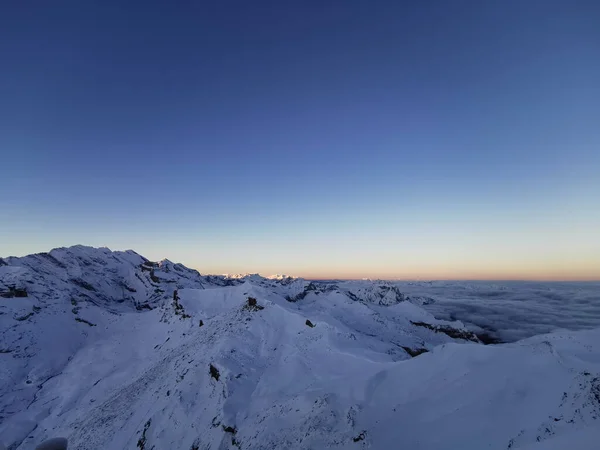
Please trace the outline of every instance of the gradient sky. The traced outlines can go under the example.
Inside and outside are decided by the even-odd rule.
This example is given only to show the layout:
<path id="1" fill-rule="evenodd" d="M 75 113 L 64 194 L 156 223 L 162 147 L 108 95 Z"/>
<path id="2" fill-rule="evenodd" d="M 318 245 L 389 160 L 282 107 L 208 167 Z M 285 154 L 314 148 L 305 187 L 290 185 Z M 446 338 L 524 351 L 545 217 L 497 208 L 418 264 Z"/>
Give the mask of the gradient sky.
<path id="1" fill-rule="evenodd" d="M 382 2 L 331 1 L 51 1 L 32 0 L 0 3 L 0 256 L 21 255 L 79 243 L 121 249 L 131 248 L 152 259 L 168 258 L 209 273 L 285 273 L 309 277 L 600 279 L 600 2 L 563 0 Z"/>

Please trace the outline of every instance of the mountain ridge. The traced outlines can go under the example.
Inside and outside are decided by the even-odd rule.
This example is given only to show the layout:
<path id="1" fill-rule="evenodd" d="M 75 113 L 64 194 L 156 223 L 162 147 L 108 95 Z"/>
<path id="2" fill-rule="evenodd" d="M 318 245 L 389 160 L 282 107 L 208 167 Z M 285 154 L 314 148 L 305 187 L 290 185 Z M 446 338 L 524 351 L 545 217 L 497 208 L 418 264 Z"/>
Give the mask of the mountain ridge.
<path id="1" fill-rule="evenodd" d="M 272 279 L 253 275 L 236 278 L 203 274 L 166 259 L 155 263 L 133 251 L 113 252 L 108 249 L 77 246 L 19 258 L 5 258 L 0 266 L 0 291 L 9 295 L 0 299 L 0 438 L 11 450 L 29 448 L 49 437 L 67 436 L 71 449 L 115 448 L 247 449 L 280 448 L 361 448 L 512 449 L 524 447 L 536 449 L 583 429 L 591 437 L 600 417 L 600 329 L 538 336 L 510 344 L 486 346 L 459 321 L 438 320 L 421 307 L 431 299 L 406 294 L 389 281 L 316 282 L 291 277 Z"/>

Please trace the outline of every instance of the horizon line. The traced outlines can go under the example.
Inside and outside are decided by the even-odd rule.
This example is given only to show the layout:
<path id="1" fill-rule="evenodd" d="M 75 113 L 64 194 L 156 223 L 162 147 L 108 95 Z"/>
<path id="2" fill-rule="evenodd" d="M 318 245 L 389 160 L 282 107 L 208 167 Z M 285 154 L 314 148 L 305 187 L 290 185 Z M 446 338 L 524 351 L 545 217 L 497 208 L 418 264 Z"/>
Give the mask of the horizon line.
<path id="1" fill-rule="evenodd" d="M 589 283 L 600 282 L 600 277 L 594 278 L 585 276 L 579 277 L 568 277 L 562 278 L 561 276 L 537 277 L 530 278 L 517 276 L 513 277 L 475 277 L 427 277 L 420 278 L 397 276 L 366 276 L 354 275 L 346 277 L 342 276 L 332 276 L 290 275 L 278 273 L 278 274 L 271 273 L 267 275 L 262 275 L 260 271 L 234 272 L 225 273 L 222 271 L 204 271 L 199 269 L 196 264 L 192 265 L 181 264 L 189 268 L 192 268 L 204 276 L 223 276 L 228 277 L 254 275 L 258 275 L 264 278 L 271 278 L 277 275 L 295 278 L 301 278 L 310 281 L 385 281 L 412 282 L 487 282 L 508 282 L 569 283 L 576 282 Z M 70 245 L 54 247 L 47 251 L 28 253 L 21 256 L 0 256 L 0 259 L 5 258 L 19 258 L 42 253 L 48 253 L 54 250 L 81 247 L 96 249 L 106 249 L 112 252 L 118 251 L 123 252 L 133 251 L 140 256 L 147 259 L 144 255 L 131 248 L 123 250 L 114 250 L 107 246 L 97 246 L 81 244 Z M 163 258 L 158 261 L 168 260 L 172 262 L 174 261 L 168 258 Z"/>

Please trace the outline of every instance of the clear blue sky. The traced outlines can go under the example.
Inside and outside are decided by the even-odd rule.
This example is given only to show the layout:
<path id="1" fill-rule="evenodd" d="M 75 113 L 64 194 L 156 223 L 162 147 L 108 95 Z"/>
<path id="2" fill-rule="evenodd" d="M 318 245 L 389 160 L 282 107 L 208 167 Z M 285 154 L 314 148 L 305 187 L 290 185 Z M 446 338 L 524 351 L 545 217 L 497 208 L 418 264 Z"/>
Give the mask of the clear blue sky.
<path id="1" fill-rule="evenodd" d="M 221 1 L 33 1 L 2 2 L 0 6 L 0 150 L 2 173 L 0 195 L 0 255 L 20 255 L 78 243 L 121 249 L 132 248 L 153 259 L 167 257 L 206 272 L 280 272 L 316 277 L 485 278 L 600 278 L 600 2 L 567 0 L 386 2 L 348 1 Z"/>

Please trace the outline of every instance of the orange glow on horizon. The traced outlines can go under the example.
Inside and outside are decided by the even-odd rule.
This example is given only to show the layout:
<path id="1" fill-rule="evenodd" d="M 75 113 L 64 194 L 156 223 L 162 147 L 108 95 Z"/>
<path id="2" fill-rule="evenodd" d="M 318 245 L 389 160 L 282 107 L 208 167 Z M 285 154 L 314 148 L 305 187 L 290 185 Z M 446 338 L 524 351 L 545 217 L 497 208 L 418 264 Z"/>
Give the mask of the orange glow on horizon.
<path id="1" fill-rule="evenodd" d="M 589 282 L 600 281 L 600 270 L 597 266 L 586 270 L 578 267 L 566 268 L 562 270 L 558 269 L 541 268 L 525 270 L 494 270 L 487 268 L 476 270 L 469 268 L 450 270 L 430 270 L 420 267 L 416 267 L 412 270 L 402 269 L 397 271 L 387 270 L 378 271 L 374 270 L 363 270 L 359 269 L 349 270 L 346 266 L 340 270 L 325 270 L 319 271 L 315 270 L 285 271 L 273 271 L 253 270 L 239 271 L 235 273 L 258 273 L 264 276 L 269 276 L 275 273 L 282 273 L 291 276 L 315 280 L 329 280 L 333 279 L 350 280 L 372 279 L 406 281 L 506 281 L 575 282 Z M 196 268 L 201 273 L 233 273 L 230 271 L 209 271 Z"/>

